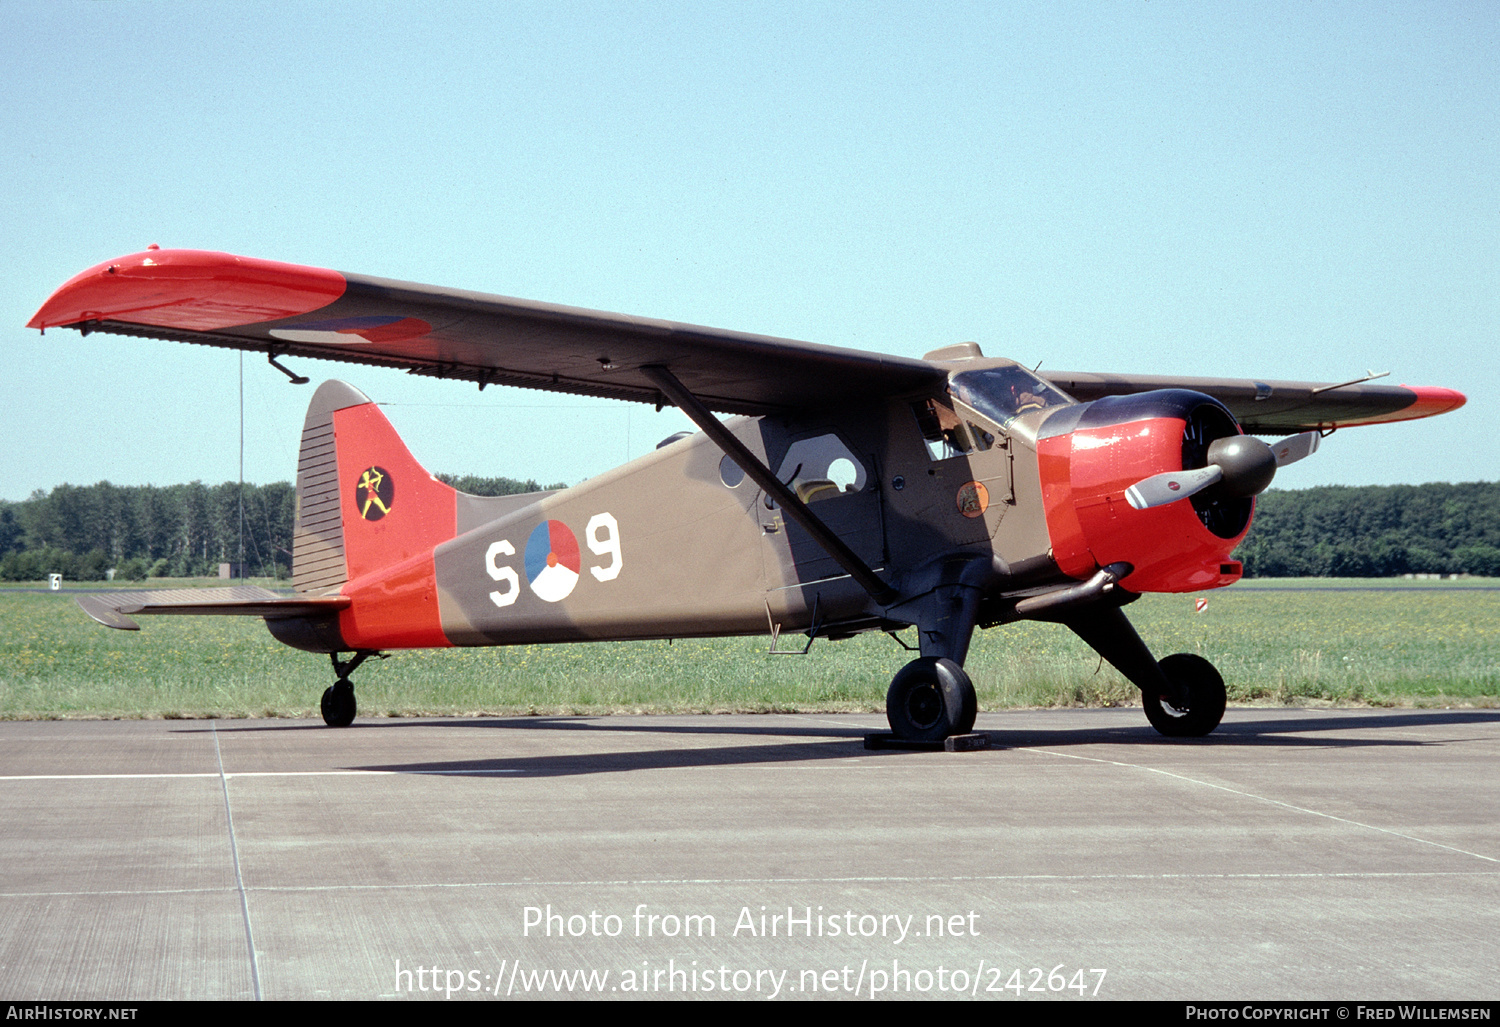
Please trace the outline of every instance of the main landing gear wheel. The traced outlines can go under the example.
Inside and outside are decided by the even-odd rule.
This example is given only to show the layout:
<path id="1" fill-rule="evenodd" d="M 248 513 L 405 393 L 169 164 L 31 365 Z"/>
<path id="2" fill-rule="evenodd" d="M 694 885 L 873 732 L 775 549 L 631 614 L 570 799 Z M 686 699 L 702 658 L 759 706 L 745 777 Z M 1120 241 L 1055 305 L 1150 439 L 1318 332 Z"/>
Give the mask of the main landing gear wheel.
<path id="1" fill-rule="evenodd" d="M 321 712 L 326 724 L 331 727 L 348 727 L 356 717 L 357 707 L 353 686 L 347 677 L 339 679 L 336 683 L 325 690 L 321 702 Z"/>
<path id="2" fill-rule="evenodd" d="M 1142 693 L 1143 706 L 1149 721 L 1158 732 L 1168 737 L 1201 737 L 1213 731 L 1220 723 L 1226 707 L 1226 690 L 1222 677 L 1209 661 L 1197 655 L 1183 653 L 1169 656 L 1159 661 L 1159 666 L 1168 679 L 1187 687 L 1188 697 L 1185 705 L 1146 692 Z"/>
<path id="3" fill-rule="evenodd" d="M 970 678 L 958 664 L 946 658 L 923 657 L 910 662 L 893 679 L 887 694 L 887 715 L 892 732 L 902 740 L 940 742 L 949 736 L 965 734 L 972 730 L 977 711 L 977 698 Z"/>

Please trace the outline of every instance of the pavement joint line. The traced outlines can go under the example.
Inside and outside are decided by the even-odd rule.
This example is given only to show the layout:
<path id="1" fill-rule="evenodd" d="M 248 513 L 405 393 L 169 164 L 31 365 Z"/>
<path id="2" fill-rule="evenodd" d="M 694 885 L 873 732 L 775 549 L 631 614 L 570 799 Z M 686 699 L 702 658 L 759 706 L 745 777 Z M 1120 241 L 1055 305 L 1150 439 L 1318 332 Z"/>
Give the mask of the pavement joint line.
<path id="1" fill-rule="evenodd" d="M 253 931 L 237 848 L 231 806 L 218 735 L 215 725 L 212 732 L 219 771 L 219 777 L 225 806 L 229 839 L 236 881 L 245 929 L 254 998 L 257 1002 L 263 998 L 256 957 Z"/>
<path id="2" fill-rule="evenodd" d="M 1500 863 L 1500 858 L 1489 856 L 1391 829 L 1361 822 L 1223 785 L 1201 780 L 1158 768 L 1119 761 L 1027 747 L 1018 747 L 1018 751 L 1055 756 L 1150 772 L 1192 784 L 1219 790 L 1232 794 L 1371 831 L 1383 833 L 1421 844 L 1432 846 L 1493 863 Z"/>
<path id="3" fill-rule="evenodd" d="M 1325 872 L 1104 874 L 1073 875 L 1055 874 L 982 875 L 937 877 L 761 878 L 719 878 L 575 881 L 437 882 L 414 884 L 263 885 L 246 887 L 245 892 L 270 893 L 296 893 L 350 891 L 404 891 L 491 888 L 521 888 L 763 885 L 808 884 L 969 883 L 1017 881 L 1046 882 L 1114 881 L 1340 879 L 1485 878 L 1500 877 L 1500 871 L 1329 871 Z M 74 891 L 0 892 L 0 899 L 192 894 L 218 894 L 229 888 L 204 888 Z"/>

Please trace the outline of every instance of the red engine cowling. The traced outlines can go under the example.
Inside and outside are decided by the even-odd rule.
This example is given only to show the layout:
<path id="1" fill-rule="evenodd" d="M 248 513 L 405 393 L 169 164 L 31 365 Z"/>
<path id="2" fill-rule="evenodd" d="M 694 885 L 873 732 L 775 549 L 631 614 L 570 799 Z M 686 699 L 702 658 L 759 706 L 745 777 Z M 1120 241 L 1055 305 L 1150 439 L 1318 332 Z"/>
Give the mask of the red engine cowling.
<path id="1" fill-rule="evenodd" d="M 1045 514 L 1054 560 L 1070 577 L 1087 578 L 1100 567 L 1123 560 L 1135 569 L 1120 585 L 1134 592 L 1185 592 L 1231 584 L 1241 577 L 1242 566 L 1228 557 L 1248 531 L 1253 518 L 1254 498 L 1227 496 L 1211 488 L 1183 500 L 1140 511 L 1128 504 L 1124 490 L 1145 478 L 1164 472 L 1205 467 L 1209 445 L 1218 439 L 1242 434 L 1236 420 L 1218 400 L 1194 391 L 1172 389 L 1103 399 L 1059 410 L 1043 423 L 1037 448 Z"/>

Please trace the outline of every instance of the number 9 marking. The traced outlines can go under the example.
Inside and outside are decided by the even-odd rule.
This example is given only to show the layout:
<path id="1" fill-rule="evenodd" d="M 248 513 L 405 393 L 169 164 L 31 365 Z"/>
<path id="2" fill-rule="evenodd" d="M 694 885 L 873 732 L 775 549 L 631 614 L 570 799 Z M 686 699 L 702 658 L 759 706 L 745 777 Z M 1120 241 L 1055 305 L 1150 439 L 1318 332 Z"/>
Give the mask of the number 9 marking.
<path id="1" fill-rule="evenodd" d="M 612 560 L 609 565 L 591 567 L 590 572 L 600 582 L 612 580 L 618 576 L 623 562 L 616 519 L 610 513 L 601 513 L 591 517 L 586 529 L 586 538 L 589 550 L 597 556 L 612 555 Z M 607 529 L 607 538 L 599 538 L 600 529 Z"/>
<path id="2" fill-rule="evenodd" d="M 502 567 L 497 564 L 497 556 L 502 555 L 511 556 L 515 555 L 515 550 L 509 542 L 503 540 L 490 544 L 486 556 L 487 570 L 491 578 L 497 582 L 508 582 L 508 591 L 490 591 L 489 597 L 497 607 L 504 607 L 513 604 L 516 600 L 520 591 L 518 577 L 514 569 L 508 566 Z"/>

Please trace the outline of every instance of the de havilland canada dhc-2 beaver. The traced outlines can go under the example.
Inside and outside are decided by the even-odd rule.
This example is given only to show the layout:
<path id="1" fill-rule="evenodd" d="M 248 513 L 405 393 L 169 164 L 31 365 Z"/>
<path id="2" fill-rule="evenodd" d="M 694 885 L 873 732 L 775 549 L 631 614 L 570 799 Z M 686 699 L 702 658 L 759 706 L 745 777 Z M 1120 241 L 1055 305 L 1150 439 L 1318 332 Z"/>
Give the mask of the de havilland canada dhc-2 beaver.
<path id="1" fill-rule="evenodd" d="M 506 497 L 471 497 L 435 479 L 415 460 L 375 403 L 349 384 L 328 380 L 311 397 L 298 462 L 292 596 L 254 587 L 105 593 L 78 600 L 93 618 L 113 628 L 137 629 L 136 614 L 259 615 L 281 643 L 331 657 L 336 681 L 322 697 L 325 722 L 344 727 L 357 713 L 350 675 L 363 660 L 395 649 L 764 634 L 830 639 L 915 626 L 920 654 L 894 676 L 886 701 L 896 738 L 929 743 L 972 731 L 977 698 L 963 667 L 974 629 L 1028 618 L 1067 626 L 1139 688 L 1149 721 L 1166 736 L 1207 735 L 1225 712 L 1225 684 L 1211 663 L 1194 653 L 1154 658 L 1122 610 L 1143 592 L 1184 592 L 1227 586 L 1243 572 L 1231 555 L 1250 527 L 1256 499 L 1279 467 L 1308 455 L 1335 428 L 1427 417 L 1459 408 L 1466 397 L 1448 388 L 1377 385 L 1035 371 L 961 342 L 916 359 L 381 279 L 213 252 L 153 248 L 84 270 L 50 297 L 28 325 L 172 340 L 261 352 L 293 381 L 281 357 L 317 358 L 405 369 L 414 374 L 677 406 L 700 428 L 572 488 Z"/>

